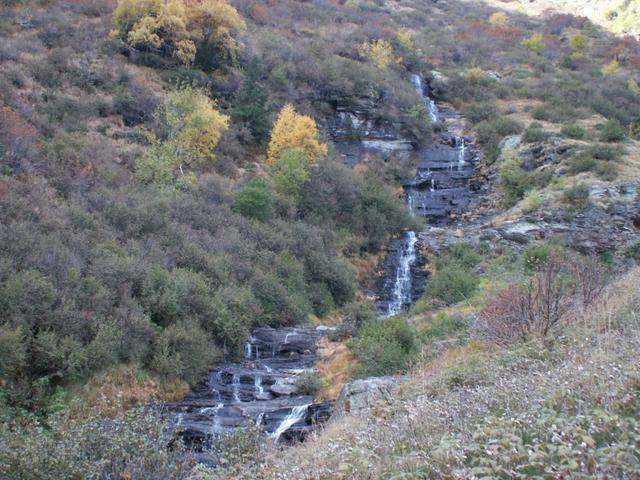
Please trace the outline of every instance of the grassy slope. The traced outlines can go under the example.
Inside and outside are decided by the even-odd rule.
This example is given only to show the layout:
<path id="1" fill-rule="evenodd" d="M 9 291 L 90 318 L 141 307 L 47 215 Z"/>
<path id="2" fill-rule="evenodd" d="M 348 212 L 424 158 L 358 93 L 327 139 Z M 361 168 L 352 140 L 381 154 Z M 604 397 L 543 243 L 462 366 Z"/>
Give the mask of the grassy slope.
<path id="1" fill-rule="evenodd" d="M 449 350 L 415 369 L 409 382 L 403 386 L 393 402 L 380 404 L 361 416 L 348 416 L 331 423 L 326 429 L 300 447 L 283 451 L 267 451 L 263 461 L 219 472 L 217 478 L 316 479 L 333 478 L 352 479 L 403 478 L 530 478 L 537 475 L 543 478 L 637 478 L 640 473 L 640 460 L 637 449 L 640 439 L 640 368 L 637 357 L 640 335 L 638 312 L 640 293 L 627 287 L 640 283 L 640 269 L 635 269 L 611 286 L 601 303 L 580 316 L 580 321 L 563 329 L 554 339 L 545 344 L 534 342 L 502 348 L 474 342 Z"/>

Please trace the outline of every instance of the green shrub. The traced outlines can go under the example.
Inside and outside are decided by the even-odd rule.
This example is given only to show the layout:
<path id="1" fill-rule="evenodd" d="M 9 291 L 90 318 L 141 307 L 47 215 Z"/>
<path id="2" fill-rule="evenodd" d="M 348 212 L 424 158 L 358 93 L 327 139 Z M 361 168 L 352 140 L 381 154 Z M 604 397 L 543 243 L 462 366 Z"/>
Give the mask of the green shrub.
<path id="1" fill-rule="evenodd" d="M 298 394 L 303 395 L 308 395 L 315 396 L 317 392 L 324 388 L 324 384 L 323 380 L 319 374 L 315 372 L 307 372 L 303 373 L 296 378 L 295 384 Z"/>
<path id="2" fill-rule="evenodd" d="M 234 209 L 243 216 L 265 222 L 272 218 L 273 214 L 273 195 L 269 187 L 262 179 L 254 178 L 239 189 L 234 198 Z"/>
<path id="3" fill-rule="evenodd" d="M 544 266 L 551 255 L 559 252 L 559 248 L 555 245 L 547 243 L 536 243 L 527 247 L 527 248 L 523 254 L 523 264 L 526 271 L 537 271 L 544 267 Z"/>
<path id="4" fill-rule="evenodd" d="M 623 142 L 626 138 L 626 131 L 622 124 L 618 120 L 614 119 L 608 121 L 602 125 L 600 133 L 600 140 L 604 142 Z"/>
<path id="5" fill-rule="evenodd" d="M 540 192 L 536 189 L 532 189 L 527 192 L 524 197 L 520 205 L 523 212 L 525 213 L 529 213 L 537 211 L 540 207 L 541 203 Z"/>
<path id="6" fill-rule="evenodd" d="M 582 209 L 586 208 L 589 204 L 589 188 L 584 184 L 580 183 L 573 186 L 567 189 L 563 193 L 563 201 L 569 205 L 577 209 Z"/>
<path id="7" fill-rule="evenodd" d="M 636 241 L 627 247 L 624 252 L 625 257 L 629 258 L 633 260 L 637 263 L 640 263 L 640 241 Z"/>
<path id="8" fill-rule="evenodd" d="M 526 192 L 535 186 L 532 182 L 532 173 L 525 171 L 522 167 L 522 163 L 518 157 L 514 156 L 510 156 L 502 161 L 499 168 L 499 172 L 501 179 L 501 184 L 504 194 L 504 205 L 508 208 L 513 206 L 523 198 Z"/>
<path id="9" fill-rule="evenodd" d="M 293 150 L 289 149 L 282 152 L 279 158 L 275 161 L 270 170 L 275 189 L 279 194 L 287 196 L 291 198 L 297 203 L 302 196 L 304 185 L 309 180 L 308 163 L 307 155 L 302 150 L 296 149 Z"/>
<path id="10" fill-rule="evenodd" d="M 169 431 L 163 419 L 153 413 L 151 408 L 144 413 L 140 411 L 129 412 L 114 419 L 94 418 L 82 423 L 63 417 L 53 423 L 46 429 L 39 425 L 22 427 L 11 433 L 3 434 L 3 444 L 0 450 L 0 477 L 9 480 L 32 479 L 47 480 L 101 478 L 105 479 L 128 478 L 143 480 L 166 478 L 185 480 L 189 477 L 189 472 L 195 463 L 193 457 L 177 441 L 168 449 Z"/>
<path id="11" fill-rule="evenodd" d="M 468 269 L 476 267 L 481 259 L 474 246 L 468 243 L 461 242 L 459 243 L 455 243 L 449 246 L 445 254 L 438 259 L 436 264 L 438 269 L 447 267 L 448 266 L 457 266 Z"/>
<path id="12" fill-rule="evenodd" d="M 456 304 L 461 301 L 469 299 L 475 292 L 479 284 L 479 278 L 478 274 L 459 265 L 452 264 L 436 271 L 429 280 L 425 293 L 425 297 L 429 300 L 441 302 L 448 305 Z"/>
<path id="13" fill-rule="evenodd" d="M 457 315 L 449 315 L 441 311 L 436 314 L 421 330 L 421 336 L 426 340 L 430 340 L 447 339 L 465 333 L 468 327 L 468 322 L 463 318 Z"/>
<path id="14" fill-rule="evenodd" d="M 476 130 L 479 142 L 483 147 L 489 163 L 494 162 L 500 154 L 499 147 L 500 142 L 507 136 L 521 133 L 523 129 L 522 124 L 507 117 L 499 117 L 482 121 L 476 126 Z"/>
<path id="15" fill-rule="evenodd" d="M 148 366 L 159 374 L 166 378 L 181 378 L 191 383 L 197 382 L 205 371 L 212 366 L 215 361 L 221 359 L 221 353 L 207 333 L 198 326 L 191 323 L 183 323 L 169 326 L 160 333 L 154 342 L 153 353 Z"/>
<path id="16" fill-rule="evenodd" d="M 357 366 L 353 373 L 355 377 L 362 378 L 372 376 L 380 376 L 398 373 L 407 369 L 413 361 L 418 352 L 417 333 L 414 327 L 410 325 L 401 317 L 392 318 L 365 323 L 359 330 L 357 336 L 347 343 L 357 360 Z"/>
<path id="17" fill-rule="evenodd" d="M 577 124 L 573 123 L 568 123 L 563 125 L 561 132 L 563 136 L 574 139 L 581 140 L 586 138 L 587 132 L 584 128 Z"/>
<path id="18" fill-rule="evenodd" d="M 585 172 L 591 172 L 595 170 L 599 162 L 595 159 L 589 155 L 584 152 L 581 152 L 571 157 L 568 161 L 568 168 L 570 173 L 574 175 Z"/>
<path id="19" fill-rule="evenodd" d="M 525 131 L 521 140 L 525 143 L 532 143 L 539 142 L 545 140 L 553 135 L 553 133 L 544 130 L 541 125 L 536 123 L 532 123 Z"/>
<path id="20" fill-rule="evenodd" d="M 465 116 L 472 124 L 476 124 L 484 121 L 493 119 L 499 115 L 499 111 L 495 104 L 490 102 L 482 102 L 480 103 L 474 103 L 469 106 L 465 111 Z"/>
<path id="21" fill-rule="evenodd" d="M 550 121 L 552 117 L 551 113 L 548 111 L 548 107 L 544 105 L 538 105 L 531 109 L 530 113 L 532 117 L 536 120 L 543 121 Z"/>

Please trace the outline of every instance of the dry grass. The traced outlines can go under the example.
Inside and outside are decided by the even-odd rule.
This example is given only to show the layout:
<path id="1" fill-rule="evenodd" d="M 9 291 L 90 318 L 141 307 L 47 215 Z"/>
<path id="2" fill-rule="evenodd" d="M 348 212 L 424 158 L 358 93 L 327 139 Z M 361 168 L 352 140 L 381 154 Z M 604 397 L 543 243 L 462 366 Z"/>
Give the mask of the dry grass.
<path id="1" fill-rule="evenodd" d="M 189 387 L 184 381 L 162 381 L 142 373 L 133 366 L 123 366 L 95 376 L 78 391 L 74 401 L 69 410 L 69 417 L 75 419 L 92 418 L 96 416 L 112 418 L 121 413 L 134 407 L 164 401 L 175 401 L 181 399 L 188 393 Z"/>
<path id="2" fill-rule="evenodd" d="M 345 343 L 333 342 L 323 339 L 319 346 L 318 353 L 321 359 L 315 365 L 318 370 L 322 381 L 323 388 L 317 393 L 317 397 L 323 399 L 335 399 L 349 379 L 349 374 L 355 360 L 351 352 Z"/>

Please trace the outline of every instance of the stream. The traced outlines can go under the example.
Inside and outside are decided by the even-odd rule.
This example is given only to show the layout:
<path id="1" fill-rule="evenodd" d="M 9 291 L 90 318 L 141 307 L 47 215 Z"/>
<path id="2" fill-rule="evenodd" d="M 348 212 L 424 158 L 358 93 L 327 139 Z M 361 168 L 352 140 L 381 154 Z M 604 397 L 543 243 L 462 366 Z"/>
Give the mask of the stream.
<path id="1" fill-rule="evenodd" d="M 202 456 L 201 462 L 216 463 L 207 450 L 223 435 L 254 424 L 261 427 L 274 443 L 290 443 L 300 441 L 319 424 L 329 420 L 334 402 L 314 403 L 313 397 L 297 393 L 299 376 L 313 371 L 317 358 L 316 349 L 319 340 L 333 331 L 331 327 L 312 328 L 257 328 L 245 343 L 245 359 L 225 362 L 191 390 L 190 394 L 181 401 L 165 405 L 174 426 L 186 443 Z M 450 225 L 453 217 L 471 209 L 476 196 L 469 186 L 477 156 L 466 140 L 442 129 L 438 141 L 416 151 L 419 160 L 415 177 L 403 184 L 407 207 L 413 215 L 422 217 L 431 225 Z M 423 293 L 427 277 L 424 269 L 425 259 L 420 252 L 421 236 L 428 235 L 428 230 L 423 232 L 407 231 L 391 242 L 383 267 L 383 273 L 376 286 L 377 307 L 382 318 L 396 315 L 408 309 Z M 355 164 L 362 152 L 373 149 L 403 155 L 415 151 L 409 142 L 399 137 L 387 126 L 377 126 L 363 116 L 363 112 L 341 110 L 331 128 L 337 149 L 342 152 L 347 164 Z M 420 76 L 413 75 L 411 81 L 427 110 L 432 123 L 440 123 L 457 114 L 440 110 L 431 98 Z M 353 127 L 360 129 L 357 140 L 353 139 Z"/>

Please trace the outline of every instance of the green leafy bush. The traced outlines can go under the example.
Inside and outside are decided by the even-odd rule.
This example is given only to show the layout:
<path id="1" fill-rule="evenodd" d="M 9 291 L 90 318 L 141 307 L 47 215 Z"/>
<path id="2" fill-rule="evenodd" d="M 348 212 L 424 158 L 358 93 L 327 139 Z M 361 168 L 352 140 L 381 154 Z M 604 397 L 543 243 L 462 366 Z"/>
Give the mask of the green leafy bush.
<path id="1" fill-rule="evenodd" d="M 187 323 L 172 325 L 163 330 L 154 343 L 152 358 L 150 364 L 154 371 L 167 378 L 182 378 L 194 384 L 206 370 L 212 367 L 213 363 L 221 358 L 221 352 L 206 332 L 196 325 Z"/>
<path id="2" fill-rule="evenodd" d="M 574 139 L 581 140 L 586 138 L 587 133 L 586 129 L 575 123 L 568 123 L 563 125 L 561 132 L 563 136 Z"/>
<path id="3" fill-rule="evenodd" d="M 522 124 L 507 117 L 498 117 L 496 118 L 482 121 L 476 126 L 476 130 L 479 142 L 484 148 L 487 159 L 490 163 L 496 160 L 499 155 L 499 143 L 507 136 L 521 133 L 523 129 Z"/>
<path id="4" fill-rule="evenodd" d="M 589 204 L 589 188 L 584 184 L 580 183 L 573 186 L 567 189 L 563 193 L 563 201 L 573 207 L 578 209 L 582 209 L 586 208 Z"/>
<path id="5" fill-rule="evenodd" d="M 521 140 L 525 143 L 533 143 L 543 141 L 552 136 L 552 133 L 544 130 L 541 125 L 536 123 L 532 123 L 525 131 Z"/>
<path id="6" fill-rule="evenodd" d="M 550 173 L 546 172 L 532 171 L 526 171 L 522 166 L 522 161 L 515 155 L 504 159 L 500 165 L 499 171 L 501 178 L 501 184 L 504 195 L 504 203 L 507 208 L 513 206 L 523 198 L 528 191 L 537 188 L 543 188 L 547 186 L 550 180 Z"/>
<path id="7" fill-rule="evenodd" d="M 425 297 L 430 300 L 435 300 L 450 305 L 469 299 L 475 292 L 479 284 L 479 276 L 474 272 L 459 265 L 452 264 L 440 269 L 430 277 L 425 293 Z"/>
<path id="8" fill-rule="evenodd" d="M 616 119 L 613 119 L 606 122 L 602 127 L 600 131 L 600 137 L 601 141 L 606 142 L 623 142 L 626 138 L 627 134 L 622 124 Z"/>
<path id="9" fill-rule="evenodd" d="M 418 351 L 417 334 L 415 328 L 399 317 L 394 317 L 389 319 L 379 320 L 363 324 L 356 337 L 350 340 L 348 344 L 358 362 L 353 375 L 360 378 L 393 374 L 404 371 L 409 367 Z"/>
<path id="10" fill-rule="evenodd" d="M 438 258 L 436 264 L 438 268 L 444 268 L 448 266 L 454 265 L 462 267 L 462 268 L 471 269 L 477 266 L 481 259 L 480 255 L 477 252 L 475 247 L 471 244 L 463 242 L 458 243 L 454 243 L 447 248 L 445 255 Z"/>
<path id="11" fill-rule="evenodd" d="M 112 420 L 101 418 L 94 418 L 82 423 L 62 417 L 47 429 L 37 425 L 23 426 L 12 432 L 3 432 L 0 453 L 0 477 L 7 480 L 36 479 L 45 480 L 101 478 L 133 478 L 143 480 L 166 478 L 186 480 L 195 463 L 193 456 L 176 441 L 171 448 L 167 448 L 168 430 L 163 420 L 152 413 L 130 412 Z"/>
<path id="12" fill-rule="evenodd" d="M 324 383 L 322 377 L 316 372 L 305 372 L 297 377 L 295 383 L 296 388 L 298 394 L 303 395 L 308 395 L 315 396 L 318 391 L 324 387 Z"/>
<path id="13" fill-rule="evenodd" d="M 271 190 L 263 179 L 254 178 L 239 189 L 234 198 L 234 209 L 243 216 L 265 222 L 272 218 L 273 214 L 273 196 Z"/>

